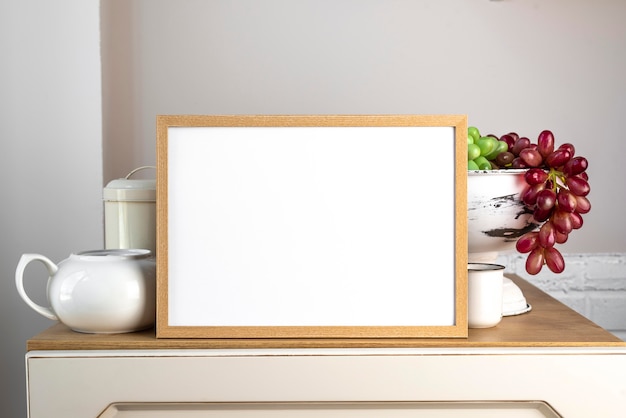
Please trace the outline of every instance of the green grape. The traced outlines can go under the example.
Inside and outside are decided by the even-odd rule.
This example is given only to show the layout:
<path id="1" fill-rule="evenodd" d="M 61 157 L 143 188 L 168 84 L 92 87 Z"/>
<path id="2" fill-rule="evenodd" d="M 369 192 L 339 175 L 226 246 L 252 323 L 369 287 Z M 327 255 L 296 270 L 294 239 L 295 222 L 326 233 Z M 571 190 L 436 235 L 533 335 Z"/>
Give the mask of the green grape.
<path id="1" fill-rule="evenodd" d="M 481 155 L 475 159 L 474 160 L 480 170 L 491 170 L 492 168 L 491 164 L 485 157 Z"/>
<path id="2" fill-rule="evenodd" d="M 468 139 L 470 138 L 472 139 L 472 143 L 476 143 L 480 138 L 480 134 L 479 129 L 473 126 L 469 126 L 471 127 L 468 127 Z"/>
<path id="3" fill-rule="evenodd" d="M 468 170 L 479 170 L 479 168 L 478 166 L 474 160 L 468 160 Z"/>
<path id="4" fill-rule="evenodd" d="M 498 142 L 495 138 L 491 137 L 481 137 L 476 143 L 480 148 L 481 152 L 481 156 L 486 156 L 496 149 L 497 147 L 497 142 Z"/>
<path id="5" fill-rule="evenodd" d="M 480 147 L 476 144 L 471 143 L 473 144 L 468 144 L 468 160 L 473 160 L 480 156 L 481 155 L 481 151 Z"/>
<path id="6" fill-rule="evenodd" d="M 507 142 L 499 140 L 495 149 L 490 153 L 484 156 L 489 160 L 494 160 L 500 153 L 508 151 L 508 146 Z"/>

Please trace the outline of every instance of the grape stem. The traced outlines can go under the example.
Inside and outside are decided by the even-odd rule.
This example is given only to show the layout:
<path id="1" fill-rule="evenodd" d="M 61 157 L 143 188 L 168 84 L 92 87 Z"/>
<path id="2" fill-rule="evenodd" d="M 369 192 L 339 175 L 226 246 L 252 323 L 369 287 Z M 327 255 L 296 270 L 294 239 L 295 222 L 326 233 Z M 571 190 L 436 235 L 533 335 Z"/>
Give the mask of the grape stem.
<path id="1" fill-rule="evenodd" d="M 565 174 L 562 172 L 556 169 L 552 168 L 551 167 L 548 173 L 548 180 L 550 180 L 552 184 L 552 190 L 556 192 L 557 191 L 559 187 L 564 187 L 565 185 Z"/>

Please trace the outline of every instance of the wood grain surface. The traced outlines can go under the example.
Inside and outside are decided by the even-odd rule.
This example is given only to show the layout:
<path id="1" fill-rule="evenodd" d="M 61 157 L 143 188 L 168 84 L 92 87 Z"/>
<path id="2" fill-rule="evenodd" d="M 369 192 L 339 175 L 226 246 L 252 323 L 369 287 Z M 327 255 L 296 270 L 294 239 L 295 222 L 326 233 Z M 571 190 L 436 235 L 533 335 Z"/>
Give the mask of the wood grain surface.
<path id="1" fill-rule="evenodd" d="M 613 346 L 624 347 L 626 343 L 596 324 L 577 313 L 528 282 L 516 276 L 508 276 L 519 286 L 532 308 L 530 312 L 516 316 L 505 317 L 496 327 L 485 329 L 470 329 L 468 339 L 449 338 L 397 339 L 393 338 L 339 339 L 157 339 L 154 329 L 124 334 L 82 334 L 71 330 L 63 324 L 56 324 L 27 341 L 27 350 L 108 350 L 149 349 L 218 349 L 251 348 L 380 348 L 400 347 L 402 348 L 451 347 L 463 348 L 468 347 L 609 347 Z"/>

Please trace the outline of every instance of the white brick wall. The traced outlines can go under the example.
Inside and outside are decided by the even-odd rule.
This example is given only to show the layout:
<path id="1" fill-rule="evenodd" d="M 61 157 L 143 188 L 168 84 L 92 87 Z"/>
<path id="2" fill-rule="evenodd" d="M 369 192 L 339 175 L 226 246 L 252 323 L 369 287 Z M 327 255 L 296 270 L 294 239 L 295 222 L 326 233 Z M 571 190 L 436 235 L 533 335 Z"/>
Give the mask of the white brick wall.
<path id="1" fill-rule="evenodd" d="M 576 254 L 570 254 L 564 255 L 566 267 L 564 272 L 558 275 L 551 272 L 545 267 L 539 275 L 533 276 L 526 273 L 524 265 L 526 259 L 523 255 L 515 253 L 500 256 L 497 262 L 506 266 L 506 272 L 514 273 L 522 277 L 584 316 L 626 341 L 626 253 Z"/>

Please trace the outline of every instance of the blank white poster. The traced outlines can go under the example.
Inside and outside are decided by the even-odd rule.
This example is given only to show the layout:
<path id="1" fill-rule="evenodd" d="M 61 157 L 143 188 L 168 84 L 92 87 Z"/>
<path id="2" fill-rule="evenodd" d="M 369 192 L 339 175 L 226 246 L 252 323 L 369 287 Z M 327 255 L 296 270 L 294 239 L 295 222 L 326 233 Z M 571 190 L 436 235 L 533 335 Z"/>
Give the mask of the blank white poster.
<path id="1" fill-rule="evenodd" d="M 455 208 L 454 165 L 455 139 L 453 127 L 169 127 L 168 132 L 168 292 L 169 326 L 440 326 L 455 325 Z"/>

